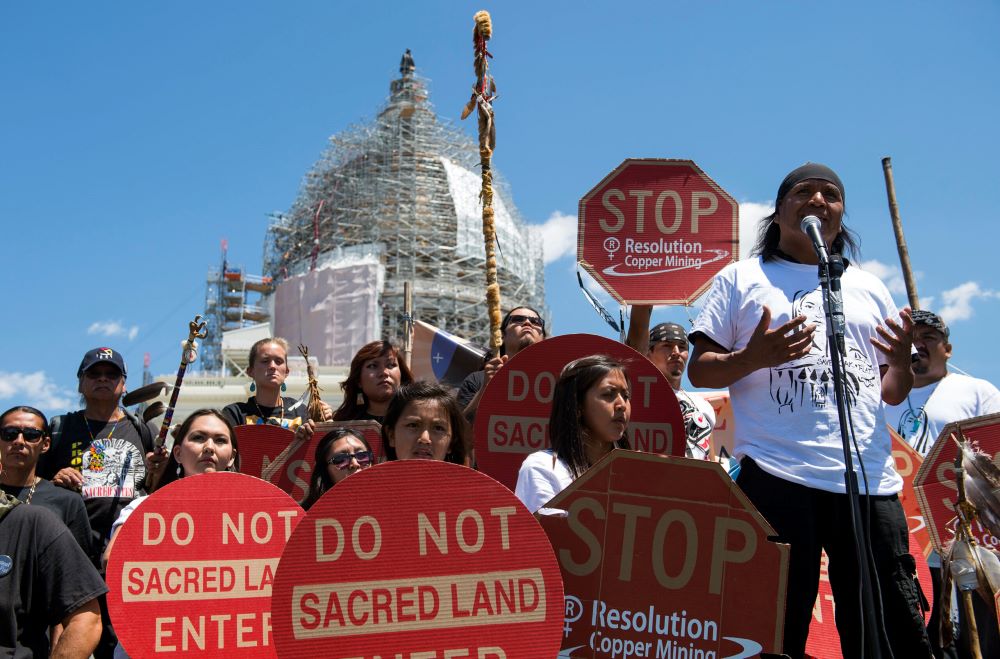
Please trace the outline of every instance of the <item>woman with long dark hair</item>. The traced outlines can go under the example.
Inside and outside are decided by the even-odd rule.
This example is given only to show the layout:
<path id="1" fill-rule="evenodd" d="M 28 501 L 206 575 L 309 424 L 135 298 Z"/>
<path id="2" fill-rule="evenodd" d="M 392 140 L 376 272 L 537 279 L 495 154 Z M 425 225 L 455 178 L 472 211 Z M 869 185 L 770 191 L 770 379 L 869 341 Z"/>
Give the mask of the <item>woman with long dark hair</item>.
<path id="1" fill-rule="evenodd" d="M 549 424 L 551 448 L 533 453 L 526 458 L 519 471 L 515 494 L 534 513 L 596 462 L 616 448 L 629 448 L 628 427 L 631 411 L 630 386 L 626 367 L 620 362 L 605 355 L 592 355 L 571 362 L 564 367 L 554 389 Z"/>
<path id="2" fill-rule="evenodd" d="M 471 432 L 454 396 L 449 389 L 437 384 L 420 381 L 400 387 L 389 403 L 382 428 L 383 446 L 387 460 L 429 459 L 467 465 L 471 457 Z"/>
<path id="3" fill-rule="evenodd" d="M 400 386 L 413 382 L 412 373 L 401 357 L 399 350 L 388 341 L 380 340 L 366 344 L 358 351 L 352 360 L 347 378 L 340 384 L 344 397 L 342 403 L 333 414 L 333 421 L 361 420 L 375 420 L 382 424 L 390 400 Z"/>
<path id="4" fill-rule="evenodd" d="M 335 428 L 326 434 L 317 445 L 314 456 L 314 467 L 310 480 L 309 490 L 300 505 L 307 510 L 328 490 L 349 476 L 374 464 L 374 454 L 369 443 L 362 433 L 349 428 Z"/>

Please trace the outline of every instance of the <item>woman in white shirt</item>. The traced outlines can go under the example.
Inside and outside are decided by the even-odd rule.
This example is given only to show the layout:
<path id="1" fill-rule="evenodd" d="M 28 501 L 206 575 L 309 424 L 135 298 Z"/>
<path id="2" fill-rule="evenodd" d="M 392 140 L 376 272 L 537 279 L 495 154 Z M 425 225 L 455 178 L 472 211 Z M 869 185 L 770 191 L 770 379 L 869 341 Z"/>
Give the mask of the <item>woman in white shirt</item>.
<path id="1" fill-rule="evenodd" d="M 551 448 L 530 454 L 520 468 L 515 493 L 531 512 L 537 511 L 591 466 L 615 448 L 629 448 L 627 429 L 631 411 L 630 388 L 627 372 L 622 363 L 603 355 L 592 355 L 571 362 L 564 367 L 554 389 L 549 425 Z"/>

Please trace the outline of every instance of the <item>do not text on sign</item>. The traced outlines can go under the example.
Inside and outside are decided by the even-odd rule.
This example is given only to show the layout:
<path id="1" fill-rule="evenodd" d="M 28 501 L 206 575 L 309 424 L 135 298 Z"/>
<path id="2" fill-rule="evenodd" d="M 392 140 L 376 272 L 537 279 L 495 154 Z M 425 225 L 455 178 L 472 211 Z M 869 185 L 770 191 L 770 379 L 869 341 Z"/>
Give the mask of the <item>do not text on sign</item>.
<path id="1" fill-rule="evenodd" d="M 255 477 L 224 472 L 187 477 L 170 484 L 143 501 L 120 529 L 107 568 L 108 604 L 115 630 L 126 652 L 134 659 L 150 657 L 274 657 L 270 603 L 272 586 L 281 552 L 304 513 L 294 500 L 276 487 Z"/>
<path id="2" fill-rule="evenodd" d="M 394 461 L 360 471 L 333 487 L 315 504 L 293 534 L 278 566 L 272 604 L 278 657 L 369 659 L 376 657 L 404 659 L 507 659 L 556 656 L 563 613 L 563 591 L 555 556 L 539 524 L 510 491 L 483 474 L 461 466 L 432 461 Z"/>
<path id="3" fill-rule="evenodd" d="M 738 257 L 738 203 L 692 161 L 671 159 L 627 159 L 579 201 L 577 260 L 610 294 L 623 304 L 690 304 L 706 289 L 714 275 Z"/>
<path id="4" fill-rule="evenodd" d="M 550 338 L 522 350 L 505 364 L 487 385 L 478 408 L 475 425 L 475 443 L 479 470 L 514 490 L 521 465 L 528 454 L 551 447 L 548 430 L 554 387 L 564 366 L 571 361 L 589 355 L 604 354 L 623 362 L 628 372 L 631 391 L 631 417 L 628 427 L 628 436 L 632 449 L 661 454 L 684 455 L 686 437 L 681 410 L 672 389 L 660 371 L 646 358 L 627 345 L 600 336 L 585 334 L 572 334 Z"/>

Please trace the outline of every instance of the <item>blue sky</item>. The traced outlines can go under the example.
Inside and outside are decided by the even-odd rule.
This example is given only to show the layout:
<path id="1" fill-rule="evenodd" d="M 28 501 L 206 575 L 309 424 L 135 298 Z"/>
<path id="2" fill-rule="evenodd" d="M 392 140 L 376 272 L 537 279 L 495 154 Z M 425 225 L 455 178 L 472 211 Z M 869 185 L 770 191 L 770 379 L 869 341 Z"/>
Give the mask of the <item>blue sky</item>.
<path id="1" fill-rule="evenodd" d="M 954 365 L 1000 384 L 1000 359 L 993 340 L 1000 312 L 996 267 L 997 208 L 991 200 L 999 175 L 1000 131 L 997 127 L 1000 5 L 993 2 L 934 3 L 670 2 L 641 3 L 507 2 L 493 6 L 467 3 L 182 2 L 7 2 L 0 5 L 0 141 L 0 210 L 4 231 L 7 360 L 0 364 L 0 406 L 29 402 L 53 413 L 75 407 L 75 370 L 85 349 L 108 343 L 124 352 L 137 379 L 144 351 L 151 354 L 154 374 L 174 372 L 185 323 L 204 306 L 206 269 L 218 263 L 220 238 L 229 239 L 230 260 L 259 272 L 268 212 L 288 210 L 305 173 L 325 150 L 329 136 L 373 115 L 385 98 L 403 50 L 410 47 L 438 112 L 456 122 L 473 80 L 470 38 L 474 10 L 486 8 L 494 15 L 493 70 L 499 88 L 496 166 L 510 183 L 522 216 L 548 228 L 547 294 L 557 332 L 611 333 L 576 290 L 573 252 L 577 200 L 626 157 L 692 158 L 744 206 L 741 221 L 749 233 L 787 171 L 809 159 L 834 166 L 845 182 L 849 224 L 861 234 L 863 257 L 904 303 L 880 163 L 882 156 L 892 156 L 900 206 L 923 307 L 944 313 L 953 327 Z M 685 321 L 692 309 L 658 309 L 653 318 Z"/>

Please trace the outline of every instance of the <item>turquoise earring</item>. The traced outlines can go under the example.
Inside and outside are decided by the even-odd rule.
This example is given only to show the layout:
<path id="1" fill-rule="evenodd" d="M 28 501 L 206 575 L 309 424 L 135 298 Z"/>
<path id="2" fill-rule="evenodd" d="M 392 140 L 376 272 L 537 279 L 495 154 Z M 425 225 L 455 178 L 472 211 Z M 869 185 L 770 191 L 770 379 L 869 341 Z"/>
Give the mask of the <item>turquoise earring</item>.
<path id="1" fill-rule="evenodd" d="M 253 393 L 256 391 L 256 386 L 255 382 L 252 381 L 250 384 L 249 389 L 250 392 Z"/>
<path id="2" fill-rule="evenodd" d="M 282 392 L 286 392 L 287 390 L 287 385 L 283 382 L 281 385 L 281 390 Z"/>

